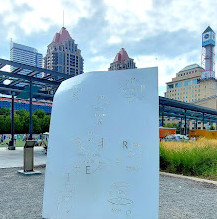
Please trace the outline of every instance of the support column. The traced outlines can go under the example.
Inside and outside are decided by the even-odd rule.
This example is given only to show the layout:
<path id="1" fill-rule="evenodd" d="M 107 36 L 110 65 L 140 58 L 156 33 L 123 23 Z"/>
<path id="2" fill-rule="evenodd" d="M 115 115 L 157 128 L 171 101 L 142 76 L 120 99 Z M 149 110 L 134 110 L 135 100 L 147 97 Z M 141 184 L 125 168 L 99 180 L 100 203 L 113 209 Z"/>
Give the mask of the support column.
<path id="1" fill-rule="evenodd" d="M 12 92 L 12 96 L 11 109 L 11 143 L 8 145 L 14 147 L 14 98 L 15 92 Z"/>
<path id="2" fill-rule="evenodd" d="M 204 131 L 204 112 L 203 114 L 203 119 L 202 124 L 202 128 Z"/>
<path id="3" fill-rule="evenodd" d="M 162 105 L 162 127 L 164 127 L 164 105 Z"/>
<path id="4" fill-rule="evenodd" d="M 180 134 L 182 134 L 182 116 L 181 118 L 181 123 L 180 130 Z"/>
<path id="5" fill-rule="evenodd" d="M 185 108 L 185 124 L 184 135 L 187 135 L 187 119 L 186 114 L 187 110 Z"/>
<path id="6" fill-rule="evenodd" d="M 33 127 L 32 116 L 32 95 L 33 97 L 32 92 L 32 80 L 30 80 L 30 84 L 29 82 L 30 86 L 29 90 L 30 88 L 29 94 L 30 92 L 29 100 L 30 98 L 29 103 L 29 110 L 30 114 L 29 129 L 29 133 L 30 135 L 29 140 L 32 140 Z"/>
<path id="7" fill-rule="evenodd" d="M 195 128 L 197 131 L 197 121 L 196 119 L 196 124 Z"/>

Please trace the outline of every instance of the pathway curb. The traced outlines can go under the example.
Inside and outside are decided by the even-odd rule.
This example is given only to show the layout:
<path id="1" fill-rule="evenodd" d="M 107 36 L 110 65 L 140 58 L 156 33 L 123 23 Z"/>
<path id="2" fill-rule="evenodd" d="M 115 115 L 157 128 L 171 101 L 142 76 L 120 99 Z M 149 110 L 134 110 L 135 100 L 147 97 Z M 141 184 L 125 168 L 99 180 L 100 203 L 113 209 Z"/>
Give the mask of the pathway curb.
<path id="1" fill-rule="evenodd" d="M 201 183 L 205 183 L 210 184 L 217 186 L 217 181 L 210 180 L 204 179 L 193 177 L 182 175 L 170 173 L 164 172 L 160 172 L 161 177 L 162 176 L 166 176 L 178 178 L 186 179 Z"/>

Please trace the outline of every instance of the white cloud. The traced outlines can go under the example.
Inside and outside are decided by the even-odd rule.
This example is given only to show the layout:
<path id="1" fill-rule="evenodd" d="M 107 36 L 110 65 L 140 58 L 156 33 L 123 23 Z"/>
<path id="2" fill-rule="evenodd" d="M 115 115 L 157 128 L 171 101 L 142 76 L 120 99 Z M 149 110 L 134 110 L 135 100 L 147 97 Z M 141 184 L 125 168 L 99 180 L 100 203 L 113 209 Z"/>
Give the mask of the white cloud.
<path id="1" fill-rule="evenodd" d="M 120 41 L 122 41 L 120 37 L 116 36 L 111 36 L 108 40 L 108 44 L 118 44 L 122 42 Z"/>
<path id="2" fill-rule="evenodd" d="M 68 1 L 56 0 L 15 0 L 14 5 L 14 11 L 10 5 L 11 4 L 4 4 L 0 3 L 1 7 L 3 4 L 4 11 L 7 11 L 7 15 L 2 22 L 6 25 L 11 25 L 11 22 L 16 23 L 16 26 L 18 26 L 23 30 L 26 35 L 31 34 L 35 32 L 46 31 L 53 25 L 58 25 L 61 27 L 63 24 L 63 11 L 64 9 L 65 20 L 64 24 L 68 27 L 74 27 L 78 22 L 80 18 L 92 16 L 90 1 L 88 0 L 83 0 L 81 1 L 77 0 L 73 0 L 73 5 Z M 16 13 L 16 7 L 24 8 L 28 6 L 29 10 L 24 10 L 23 13 Z M 14 36 L 15 29 L 8 29 L 8 36 Z M 2 13 L 2 8 L 0 13 Z"/>
<path id="3" fill-rule="evenodd" d="M 181 56 L 178 56 L 171 59 L 170 59 L 166 57 L 144 56 L 140 56 L 134 57 L 134 59 L 138 68 L 142 68 L 158 66 L 158 79 L 159 91 L 160 91 L 159 95 L 163 96 L 165 91 L 166 91 L 166 82 L 168 82 L 172 80 L 172 78 L 176 77 L 176 73 L 188 65 L 193 64 L 198 60 L 199 60 L 199 56 L 195 59 L 190 58 L 196 56 L 197 52 L 198 51 L 193 51 L 189 53 L 186 53 L 185 57 Z M 201 63 L 196 63 L 199 64 Z"/>
<path id="4" fill-rule="evenodd" d="M 118 1 L 114 0 L 104 0 L 107 6 L 106 19 L 109 22 L 108 31 L 110 34 L 110 39 L 113 36 L 121 38 L 123 42 L 127 40 L 132 41 L 137 41 L 143 39 L 148 36 L 150 37 L 157 35 L 161 32 L 172 32 L 182 30 L 189 31 L 193 33 L 197 31 L 199 32 L 205 28 L 209 25 L 213 26 L 217 26 L 217 20 L 215 16 L 217 8 L 217 2 L 213 2 L 212 0 L 206 0 L 205 4 L 203 0 L 185 1 L 179 1 L 175 0 L 167 1 L 163 1 L 161 0 L 155 1 L 156 6 L 153 6 L 153 1 L 151 0 L 146 1 L 138 0 L 130 0 L 126 1 L 122 0 Z M 127 33 L 131 33 L 131 37 L 130 39 Z"/>
<path id="5" fill-rule="evenodd" d="M 96 56 L 94 57 L 93 57 L 89 60 L 92 62 L 104 62 L 108 60 L 103 56 Z"/>

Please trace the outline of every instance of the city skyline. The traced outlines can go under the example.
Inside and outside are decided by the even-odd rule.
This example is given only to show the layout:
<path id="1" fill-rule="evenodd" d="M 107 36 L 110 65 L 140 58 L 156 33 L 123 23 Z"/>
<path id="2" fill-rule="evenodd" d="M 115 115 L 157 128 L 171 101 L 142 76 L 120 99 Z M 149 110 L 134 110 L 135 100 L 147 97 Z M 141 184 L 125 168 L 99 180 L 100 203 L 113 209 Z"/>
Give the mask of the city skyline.
<path id="1" fill-rule="evenodd" d="M 77 44 L 76 44 L 74 39 L 70 36 L 70 34 L 65 27 L 62 27 L 60 31 L 54 35 L 54 37 L 52 41 L 47 47 L 47 52 L 45 57 L 44 58 L 44 68 L 63 73 L 75 76 L 84 72 L 83 69 L 84 60 L 81 54 L 81 50 L 79 49 Z"/>
<path id="2" fill-rule="evenodd" d="M 10 47 L 10 60 L 16 62 L 29 65 L 34 66 L 41 68 L 43 67 L 43 55 L 40 53 L 39 53 L 37 49 L 26 45 L 16 43 L 12 41 L 11 40 Z M 31 72 L 27 70 L 24 70 L 20 71 L 20 74 L 24 74 L 24 75 L 29 73 Z M 41 73 L 36 76 L 37 77 L 41 78 L 43 77 L 42 73 Z M 10 69 L 10 71 L 12 71 L 17 68 L 15 68 L 11 66 Z"/>
<path id="3" fill-rule="evenodd" d="M 1 58 L 9 59 L 10 38 L 15 42 L 33 47 L 45 56 L 46 52 L 47 46 L 52 40 L 53 36 L 62 26 L 62 12 L 64 8 L 65 20 L 65 26 L 82 51 L 82 55 L 85 61 L 84 72 L 99 70 L 107 70 L 115 55 L 120 48 L 124 47 L 134 60 L 138 68 L 157 66 L 159 67 L 159 94 L 163 96 L 166 89 L 165 82 L 168 82 L 179 71 L 186 66 L 195 63 L 201 65 L 201 33 L 209 25 L 215 32 L 217 29 L 217 21 L 214 16 L 217 8 L 217 4 L 207 0 L 205 5 L 202 0 L 197 0 L 192 2 L 186 1 L 179 2 L 175 1 L 166 2 L 158 0 L 145 2 L 141 0 L 133 1 L 125 1 L 121 0 L 117 2 L 112 0 L 98 1 L 87 0 L 84 2 L 77 1 L 57 0 L 53 1 L 49 0 L 45 2 L 41 0 L 37 1 L 38 2 L 25 0 L 12 2 L 0 0 L 1 30 L 0 34 L 2 41 L 0 42 L 1 52 Z M 49 9 L 52 3 L 52 10 Z"/>
<path id="4" fill-rule="evenodd" d="M 121 49 L 116 55 L 112 63 L 110 63 L 110 67 L 107 69 L 110 71 L 114 70 L 118 70 L 131 69 L 136 68 L 136 64 L 133 59 L 128 56 L 127 51 L 123 48 L 121 48 Z"/>

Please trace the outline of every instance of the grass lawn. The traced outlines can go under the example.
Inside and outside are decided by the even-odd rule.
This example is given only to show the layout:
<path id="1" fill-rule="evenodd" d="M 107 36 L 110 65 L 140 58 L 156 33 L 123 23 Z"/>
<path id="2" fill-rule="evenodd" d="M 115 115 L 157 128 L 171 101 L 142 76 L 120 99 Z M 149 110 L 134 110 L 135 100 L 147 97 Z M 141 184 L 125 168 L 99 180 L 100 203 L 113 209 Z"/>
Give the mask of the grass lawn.
<path id="1" fill-rule="evenodd" d="M 198 177 L 217 181 L 217 139 L 200 139 L 195 141 L 189 142 L 191 141 L 185 142 L 168 142 L 162 141 L 160 144 L 160 167 L 162 171 L 185 175 Z"/>
<path id="2" fill-rule="evenodd" d="M 20 140 L 16 140 L 15 146 L 18 147 L 24 147 L 25 143 L 25 141 Z M 5 143 L 9 143 L 9 140 L 5 140 L 4 143 L 5 144 L 0 144 L 0 147 L 7 147 L 9 146 Z M 45 141 L 46 143 L 47 145 L 47 141 Z"/>

